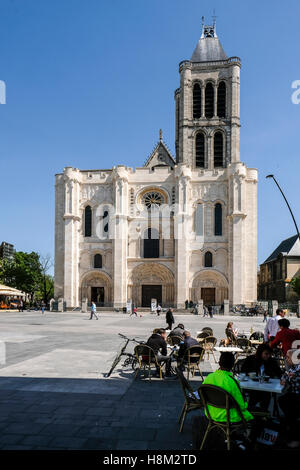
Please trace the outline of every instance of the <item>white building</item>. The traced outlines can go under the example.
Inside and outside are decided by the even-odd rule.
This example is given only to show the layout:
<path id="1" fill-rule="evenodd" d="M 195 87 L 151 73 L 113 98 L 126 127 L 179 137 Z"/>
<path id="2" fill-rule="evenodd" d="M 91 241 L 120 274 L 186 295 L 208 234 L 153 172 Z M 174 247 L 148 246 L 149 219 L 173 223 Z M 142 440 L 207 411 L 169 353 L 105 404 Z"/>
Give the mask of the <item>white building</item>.
<path id="1" fill-rule="evenodd" d="M 130 298 L 136 306 L 149 307 L 152 297 L 164 306 L 184 307 L 186 300 L 203 300 L 205 304 L 217 305 L 226 300 L 233 304 L 247 304 L 256 300 L 257 280 L 257 170 L 248 168 L 240 160 L 240 76 L 241 62 L 238 57 L 227 57 L 217 37 L 215 25 L 203 26 L 202 35 L 190 60 L 181 62 L 179 66 L 180 86 L 175 92 L 176 112 L 176 161 L 161 138 L 143 167 L 134 169 L 122 165 L 106 170 L 84 170 L 68 167 L 56 177 L 55 268 L 55 297 L 66 302 L 67 309 L 76 307 L 93 300 L 104 306 L 123 307 Z"/>

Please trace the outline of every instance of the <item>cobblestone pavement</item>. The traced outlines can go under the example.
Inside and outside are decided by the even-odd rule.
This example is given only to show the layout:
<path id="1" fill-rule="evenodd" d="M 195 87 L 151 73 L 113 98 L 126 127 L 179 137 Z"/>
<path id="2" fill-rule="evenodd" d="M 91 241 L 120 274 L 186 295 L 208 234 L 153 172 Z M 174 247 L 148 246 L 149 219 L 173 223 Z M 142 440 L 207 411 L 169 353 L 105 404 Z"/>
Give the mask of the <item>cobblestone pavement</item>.
<path id="1" fill-rule="evenodd" d="M 88 321 L 88 313 L 47 313 L 43 315 L 39 312 L 9 313 L 0 312 L 0 340 L 6 351 L 6 362 L 0 365 L 0 449 L 119 449 L 123 450 L 154 449 L 161 450 L 172 449 L 191 449 L 191 414 L 187 417 L 184 431 L 180 435 L 177 420 L 183 404 L 183 395 L 178 381 L 148 380 L 142 377 L 133 382 L 132 372 L 119 366 L 108 380 L 104 375 L 109 369 L 117 350 L 123 342 L 118 336 L 118 332 L 140 339 L 147 339 L 153 329 L 165 325 L 164 314 L 159 317 L 147 313 L 138 318 L 116 313 L 101 313 L 99 320 Z M 226 324 L 231 318 L 240 331 L 263 330 L 262 318 L 230 317 L 219 316 L 211 319 L 190 315 L 175 315 L 176 323 L 183 322 L 194 336 L 203 326 L 211 326 L 218 341 L 223 337 Z M 208 374 L 218 366 L 212 361 L 203 363 L 202 370 Z M 300 328 L 300 320 L 292 317 L 292 326 Z M 197 377 L 191 383 L 195 390 L 199 385 L 201 380 Z M 0 363 L 4 361 L 2 355 Z"/>

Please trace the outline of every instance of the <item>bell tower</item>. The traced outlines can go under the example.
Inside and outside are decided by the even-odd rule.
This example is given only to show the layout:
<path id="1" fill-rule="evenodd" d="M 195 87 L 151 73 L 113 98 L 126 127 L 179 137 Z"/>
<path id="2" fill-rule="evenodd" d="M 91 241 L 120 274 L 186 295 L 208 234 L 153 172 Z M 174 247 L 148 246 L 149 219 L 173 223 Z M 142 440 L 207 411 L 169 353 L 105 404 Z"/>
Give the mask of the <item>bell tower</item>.
<path id="1" fill-rule="evenodd" d="M 176 163 L 186 163 L 192 169 L 212 170 L 216 168 L 226 168 L 231 163 L 240 161 L 240 74 L 241 62 L 239 57 L 227 57 L 217 35 L 215 18 L 212 25 L 206 25 L 202 17 L 202 34 L 190 60 L 183 61 L 179 64 L 180 86 L 175 92 L 176 112 Z"/>

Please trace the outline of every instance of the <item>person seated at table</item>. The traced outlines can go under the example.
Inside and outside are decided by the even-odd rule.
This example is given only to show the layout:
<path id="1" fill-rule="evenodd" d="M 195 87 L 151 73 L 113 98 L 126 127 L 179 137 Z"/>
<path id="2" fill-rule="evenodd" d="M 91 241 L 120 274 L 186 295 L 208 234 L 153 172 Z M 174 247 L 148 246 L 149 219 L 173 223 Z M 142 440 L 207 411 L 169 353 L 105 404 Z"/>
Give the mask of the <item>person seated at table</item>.
<path id="1" fill-rule="evenodd" d="M 203 384 L 216 386 L 221 388 L 228 392 L 236 401 L 240 407 L 243 416 L 246 421 L 254 424 L 254 416 L 249 412 L 247 403 L 241 390 L 239 381 L 234 378 L 232 371 L 235 360 L 233 353 L 229 352 L 222 352 L 219 361 L 219 369 L 209 375 L 204 379 Z M 194 418 L 192 430 L 193 432 L 193 449 L 199 449 L 208 421 L 205 410 L 205 415 Z M 211 417 L 214 421 L 221 422 L 226 422 L 227 418 L 226 409 L 208 405 L 208 409 Z M 230 423 L 237 423 L 241 421 L 240 416 L 236 409 L 230 409 Z"/>
<path id="2" fill-rule="evenodd" d="M 193 346 L 199 346 L 199 344 L 197 340 L 190 335 L 192 334 L 188 331 L 184 331 L 183 335 L 184 341 L 180 344 L 180 348 L 178 352 L 178 358 L 179 360 L 182 359 L 187 349 Z"/>
<path id="3" fill-rule="evenodd" d="M 166 336 L 167 338 L 166 330 L 163 328 L 157 330 L 157 332 L 152 334 L 149 338 L 146 344 L 148 346 L 153 350 L 157 358 L 158 363 L 164 363 L 166 368 L 166 372 L 165 377 L 168 378 L 176 378 L 177 376 L 171 373 L 171 363 L 172 357 L 168 356 L 167 347 Z M 158 376 L 160 371 L 157 371 Z"/>
<path id="4" fill-rule="evenodd" d="M 233 322 L 229 322 L 225 330 L 226 337 L 227 339 L 226 344 L 228 345 L 232 343 L 232 339 L 235 340 L 237 339 L 237 336 L 238 330 L 233 328 Z"/>
<path id="5" fill-rule="evenodd" d="M 241 372 L 248 374 L 252 372 L 256 373 L 258 376 L 263 375 L 268 376 L 272 378 L 280 378 L 282 374 L 280 367 L 276 359 L 272 357 L 272 350 L 268 344 L 263 344 L 258 346 L 256 354 L 248 356 L 244 361 L 241 367 Z M 249 391 L 249 407 L 254 408 L 258 403 L 263 410 L 267 410 L 269 406 L 271 397 L 268 392 L 254 391 Z"/>
<path id="6" fill-rule="evenodd" d="M 169 334 L 169 336 L 178 336 L 184 339 L 184 333 L 185 329 L 183 324 L 178 324 Z"/>
<path id="7" fill-rule="evenodd" d="M 277 333 L 273 341 L 270 342 L 270 346 L 272 349 L 281 344 L 283 354 L 285 357 L 287 353 L 293 346 L 294 341 L 300 340 L 300 334 L 299 330 L 290 328 L 290 324 L 289 319 L 283 318 L 278 321 L 279 330 Z"/>
<path id="8" fill-rule="evenodd" d="M 279 396 L 278 403 L 284 414 L 286 420 L 288 447 L 293 448 L 300 448 L 300 426 L 298 421 L 300 417 L 300 349 L 292 349 L 287 351 L 286 358 L 287 370 L 283 375 L 281 379 L 281 385 L 284 385 L 283 394 Z"/>

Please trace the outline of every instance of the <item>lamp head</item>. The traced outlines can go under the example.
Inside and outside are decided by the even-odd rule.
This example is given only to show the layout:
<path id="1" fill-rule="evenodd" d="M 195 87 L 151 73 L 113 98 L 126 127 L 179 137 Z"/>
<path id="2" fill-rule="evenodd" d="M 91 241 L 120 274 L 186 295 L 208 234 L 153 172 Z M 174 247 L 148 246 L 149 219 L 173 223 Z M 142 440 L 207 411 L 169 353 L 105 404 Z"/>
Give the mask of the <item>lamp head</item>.
<path id="1" fill-rule="evenodd" d="M 272 174 L 268 175 L 267 174 L 266 178 L 274 178 L 274 175 Z"/>

